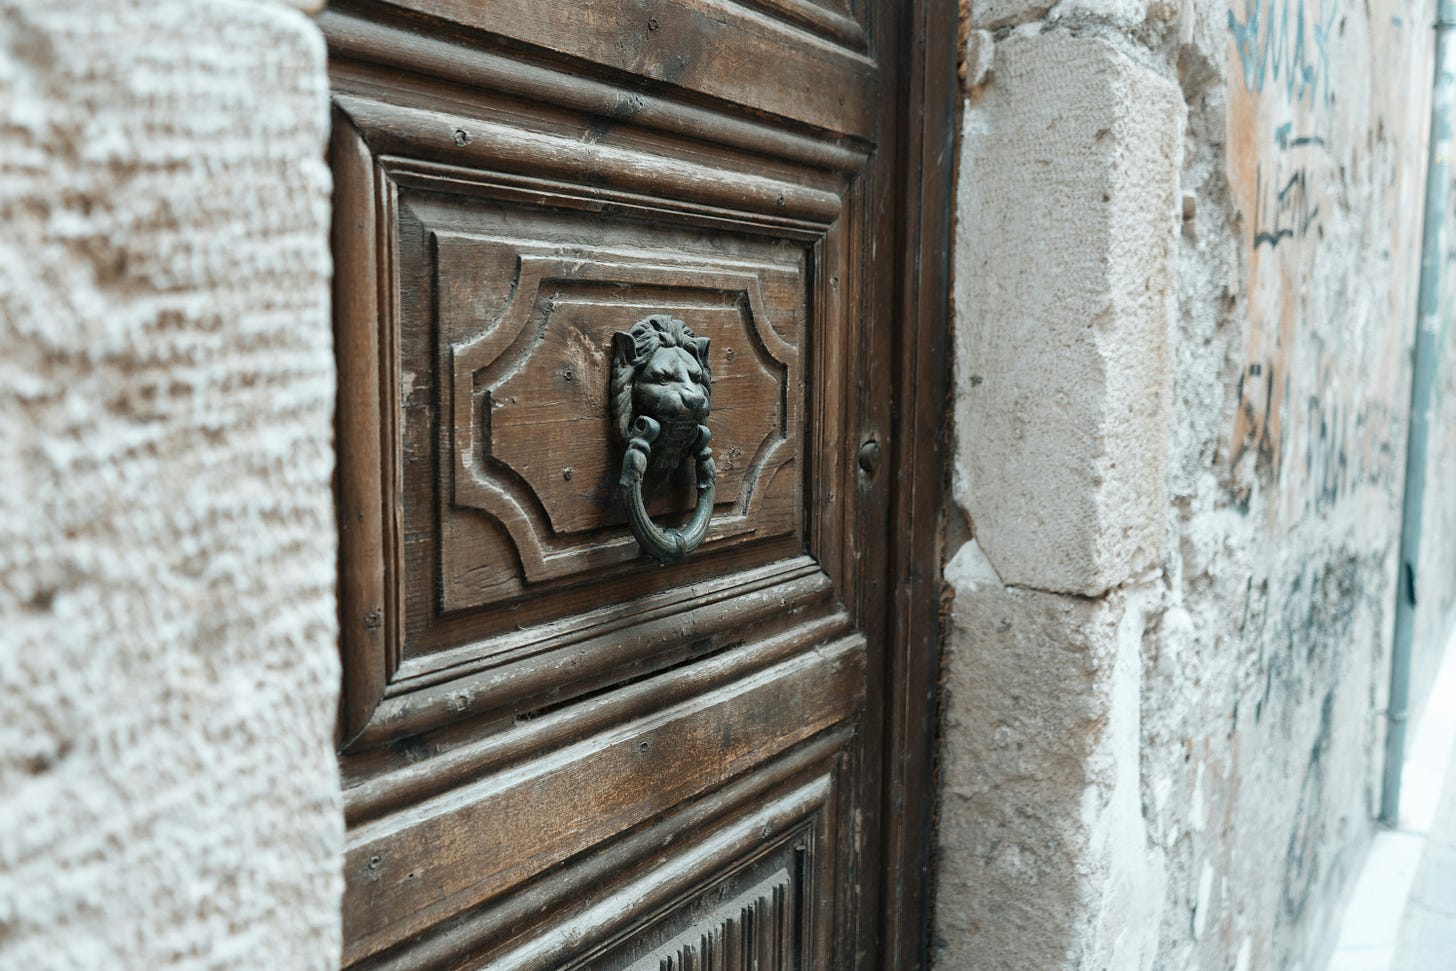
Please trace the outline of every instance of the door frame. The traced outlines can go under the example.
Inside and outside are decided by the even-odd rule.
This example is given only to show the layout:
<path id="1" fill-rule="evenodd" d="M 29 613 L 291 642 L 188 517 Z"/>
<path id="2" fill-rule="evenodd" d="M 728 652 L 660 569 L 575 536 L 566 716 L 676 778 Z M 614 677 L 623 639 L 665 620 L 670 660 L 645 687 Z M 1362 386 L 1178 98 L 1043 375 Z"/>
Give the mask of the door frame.
<path id="1" fill-rule="evenodd" d="M 928 968 L 932 910 L 941 627 L 943 527 L 951 451 L 947 428 L 950 363 L 949 324 L 956 128 L 960 98 L 957 74 L 959 4 L 954 0 L 915 0 L 900 7 L 898 63 L 891 68 L 901 85 L 895 95 L 896 248 L 901 263 L 896 270 L 894 305 L 899 319 L 894 377 L 890 547 L 890 574 L 898 580 L 888 590 L 890 649 L 886 655 L 885 759 L 879 937 L 882 968 Z"/>

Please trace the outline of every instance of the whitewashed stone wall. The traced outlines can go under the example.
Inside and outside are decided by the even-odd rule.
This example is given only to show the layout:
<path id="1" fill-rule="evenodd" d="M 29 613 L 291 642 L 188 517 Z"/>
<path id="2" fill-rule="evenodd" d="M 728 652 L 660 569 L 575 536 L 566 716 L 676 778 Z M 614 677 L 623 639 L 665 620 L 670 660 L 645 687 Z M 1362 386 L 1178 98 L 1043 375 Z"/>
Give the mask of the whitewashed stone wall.
<path id="1" fill-rule="evenodd" d="M 0 966 L 8 968 L 332 968 L 337 966 L 342 825 L 332 738 L 338 679 L 334 596 L 335 538 L 331 496 L 333 371 L 328 300 L 327 94 L 322 43 L 311 21 L 290 6 L 247 0 L 0 0 L 0 602 Z"/>
<path id="2" fill-rule="evenodd" d="M 1017 969 L 1321 969 L 1335 910 L 1373 830 L 1384 728 L 1430 82 L 1431 8 L 1424 0 L 1216 0 L 1005 2 L 974 4 L 960 158 L 955 261 L 956 443 L 949 593 L 936 945 L 940 970 Z"/>

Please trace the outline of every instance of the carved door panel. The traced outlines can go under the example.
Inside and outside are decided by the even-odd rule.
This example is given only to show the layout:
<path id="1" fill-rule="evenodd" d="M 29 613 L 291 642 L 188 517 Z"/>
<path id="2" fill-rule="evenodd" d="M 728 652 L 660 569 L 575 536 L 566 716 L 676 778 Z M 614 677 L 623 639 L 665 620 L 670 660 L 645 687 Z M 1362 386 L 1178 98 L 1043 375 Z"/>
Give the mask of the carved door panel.
<path id="1" fill-rule="evenodd" d="M 878 964 L 885 786 L 891 474 L 880 466 L 890 432 L 894 200 L 886 128 L 894 100 L 882 51 L 894 48 L 894 5 L 876 0 L 397 0 L 336 4 L 320 18 L 331 48 L 337 280 L 342 633 L 345 686 L 339 735 L 348 827 L 345 965 L 363 967 L 840 969 Z M 643 487 L 646 514 L 665 531 L 682 524 L 700 501 L 709 517 L 698 546 L 667 567 L 644 555 L 620 487 L 633 414 L 667 407 Z M 710 433 L 715 487 L 704 484 L 698 423 Z M 634 343 L 623 335 L 650 318 L 675 331 Z M 656 465 L 670 439 L 685 450 L 677 468 Z M 701 392 L 707 410 L 675 424 Z"/>

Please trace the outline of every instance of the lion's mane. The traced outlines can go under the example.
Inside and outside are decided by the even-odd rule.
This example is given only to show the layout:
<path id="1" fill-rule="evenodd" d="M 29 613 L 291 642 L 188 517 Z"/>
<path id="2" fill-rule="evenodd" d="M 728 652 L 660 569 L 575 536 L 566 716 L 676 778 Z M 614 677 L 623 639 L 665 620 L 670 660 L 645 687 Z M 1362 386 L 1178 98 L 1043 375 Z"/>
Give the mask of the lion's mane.
<path id="1" fill-rule="evenodd" d="M 700 339 L 680 320 L 667 315 L 652 315 L 634 324 L 628 332 L 617 332 L 614 338 L 614 357 L 610 390 L 615 431 L 625 443 L 630 437 L 630 429 L 633 418 L 633 381 L 660 348 L 682 347 L 696 358 L 702 370 L 702 386 L 706 394 L 711 395 L 711 375 L 706 352 L 707 341 Z"/>

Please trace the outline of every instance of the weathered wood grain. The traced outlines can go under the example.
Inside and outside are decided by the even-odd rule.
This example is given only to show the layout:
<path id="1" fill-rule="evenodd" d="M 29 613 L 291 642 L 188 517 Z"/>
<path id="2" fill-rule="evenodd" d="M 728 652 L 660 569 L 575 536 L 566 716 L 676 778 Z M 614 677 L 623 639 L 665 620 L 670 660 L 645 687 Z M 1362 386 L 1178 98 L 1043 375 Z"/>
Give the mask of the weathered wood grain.
<path id="1" fill-rule="evenodd" d="M 444 917 L 500 893 L 560 859 L 581 852 L 857 714 L 864 678 L 862 640 L 850 638 L 793 658 L 703 695 L 677 702 L 659 711 L 478 780 L 351 831 L 345 864 L 347 883 L 345 906 L 346 961 L 362 957 L 422 929 Z M 782 719 L 788 710 L 796 713 L 791 723 Z"/>
<path id="2" fill-rule="evenodd" d="M 917 35 L 949 9 L 943 0 L 921 0 L 903 12 L 887 0 L 604 0 L 576 5 L 504 0 L 341 0 L 322 16 L 334 82 L 342 633 L 345 685 L 340 732 L 350 843 L 346 880 L 346 960 L 357 967 L 637 968 L 657 964 L 831 969 L 923 963 L 929 814 L 944 346 L 944 194 L 949 88 L 928 79 L 954 34 Z M 606 399 L 612 334 L 655 312 L 677 317 L 710 339 L 717 502 L 703 545 L 669 569 L 639 556 L 613 488 L 620 453 Z M 649 501 L 658 522 L 686 516 L 694 490 L 665 484 Z"/>

